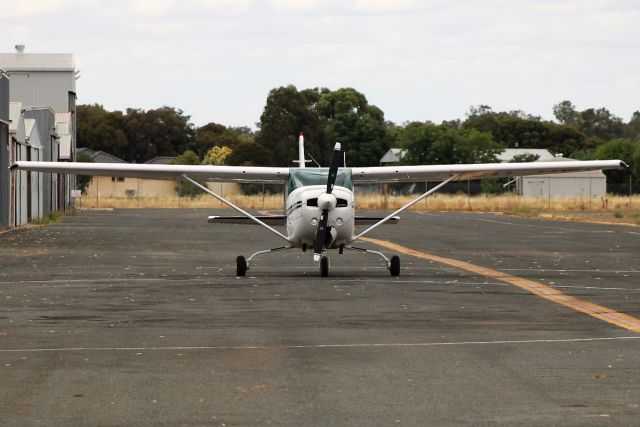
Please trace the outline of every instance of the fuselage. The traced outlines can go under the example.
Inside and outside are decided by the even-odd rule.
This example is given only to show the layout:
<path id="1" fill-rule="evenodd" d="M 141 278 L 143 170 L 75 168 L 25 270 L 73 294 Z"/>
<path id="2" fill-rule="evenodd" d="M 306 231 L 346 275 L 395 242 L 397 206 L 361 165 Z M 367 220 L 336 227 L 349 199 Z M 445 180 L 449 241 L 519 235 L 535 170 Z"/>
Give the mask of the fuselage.
<path id="1" fill-rule="evenodd" d="M 287 190 L 285 207 L 287 233 L 292 245 L 299 248 L 304 245 L 312 246 L 318 229 L 318 223 L 323 212 L 317 200 L 325 194 L 327 189 L 326 185 L 328 170 L 321 168 L 301 168 L 291 170 Z M 329 210 L 327 226 L 330 228 L 331 242 L 328 248 L 336 248 L 351 241 L 354 234 L 355 208 L 353 189 L 350 169 L 340 169 L 332 193 L 335 198 L 335 206 Z"/>
<path id="2" fill-rule="evenodd" d="M 286 200 L 286 224 L 288 236 L 293 246 L 298 247 L 303 245 L 312 246 L 315 238 L 322 210 L 318 206 L 318 197 L 326 191 L 326 185 L 313 185 L 299 188 L 290 193 Z M 354 234 L 354 228 L 355 210 L 353 193 L 349 188 L 335 186 L 332 193 L 336 198 L 337 202 L 335 208 L 329 211 L 327 224 L 330 229 L 332 240 L 330 247 L 334 248 L 347 243 L 351 240 Z"/>

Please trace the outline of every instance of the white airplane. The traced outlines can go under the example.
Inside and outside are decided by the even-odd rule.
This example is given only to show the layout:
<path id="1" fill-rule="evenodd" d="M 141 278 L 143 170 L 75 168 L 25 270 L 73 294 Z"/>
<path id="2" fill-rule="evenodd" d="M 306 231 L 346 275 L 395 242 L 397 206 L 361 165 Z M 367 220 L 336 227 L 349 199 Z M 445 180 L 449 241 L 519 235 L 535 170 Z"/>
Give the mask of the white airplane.
<path id="1" fill-rule="evenodd" d="M 298 168 L 191 165 L 121 164 L 103 163 L 51 162 L 18 161 L 11 166 L 12 170 L 150 179 L 179 179 L 191 183 L 241 214 L 241 216 L 209 216 L 209 223 L 258 224 L 287 242 L 285 246 L 259 251 L 248 257 L 237 256 L 237 276 L 244 276 L 256 256 L 271 252 L 298 248 L 304 251 L 312 247 L 314 260 L 319 262 L 321 276 L 327 277 L 330 265 L 327 251 L 337 249 L 341 255 L 345 249 L 377 255 L 384 259 L 392 276 L 400 275 L 400 261 L 398 256 L 387 257 L 380 252 L 351 246 L 354 242 L 383 224 L 397 222 L 399 214 L 438 190 L 451 181 L 594 170 L 627 168 L 622 160 L 468 164 L 365 167 L 344 168 L 344 157 L 340 142 L 335 144 L 329 168 L 305 168 L 304 138 L 300 133 Z M 389 215 L 380 218 L 360 217 L 355 214 L 354 184 L 373 183 L 425 182 L 441 182 Z M 203 185 L 202 181 L 284 184 L 286 195 L 284 215 L 252 215 Z M 286 235 L 275 229 L 270 225 L 286 225 Z M 355 225 L 371 225 L 363 231 L 356 232 Z"/>

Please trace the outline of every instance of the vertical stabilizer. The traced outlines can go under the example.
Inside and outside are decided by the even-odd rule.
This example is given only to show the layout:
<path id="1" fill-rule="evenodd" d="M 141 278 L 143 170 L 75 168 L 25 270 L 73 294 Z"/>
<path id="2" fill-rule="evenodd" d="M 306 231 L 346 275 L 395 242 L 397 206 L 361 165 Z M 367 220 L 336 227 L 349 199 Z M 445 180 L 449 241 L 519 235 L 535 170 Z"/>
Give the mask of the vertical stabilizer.
<path id="1" fill-rule="evenodd" d="M 303 132 L 300 132 L 299 137 L 299 158 L 298 162 L 300 168 L 305 168 L 305 163 L 304 142 L 304 137 Z"/>

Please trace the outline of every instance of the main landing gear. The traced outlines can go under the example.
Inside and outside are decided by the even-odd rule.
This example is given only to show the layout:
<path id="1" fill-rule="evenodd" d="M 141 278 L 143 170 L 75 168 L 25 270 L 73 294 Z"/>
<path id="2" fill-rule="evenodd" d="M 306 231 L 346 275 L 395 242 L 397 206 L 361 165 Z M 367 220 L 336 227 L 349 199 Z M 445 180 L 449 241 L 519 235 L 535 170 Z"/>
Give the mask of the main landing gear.
<path id="1" fill-rule="evenodd" d="M 287 250 L 292 248 L 292 246 L 284 246 L 280 247 L 261 251 L 259 251 L 253 254 L 247 259 L 243 256 L 238 256 L 236 259 L 236 275 L 240 277 L 245 276 L 250 267 L 250 263 L 255 256 L 263 254 L 278 251 Z"/>
<path id="2" fill-rule="evenodd" d="M 363 253 L 373 254 L 379 256 L 385 260 L 388 269 L 392 277 L 398 277 L 400 274 L 400 258 L 394 254 L 389 260 L 383 253 L 376 251 L 362 248 L 347 246 L 341 246 L 339 249 L 339 254 L 342 254 L 345 249 Z M 329 270 L 330 264 L 329 259 L 324 253 L 320 259 L 320 273 L 321 277 L 328 277 Z"/>
<path id="3" fill-rule="evenodd" d="M 339 248 L 339 253 L 342 254 L 344 250 L 349 250 L 364 253 L 376 255 L 384 259 L 391 276 L 397 278 L 400 274 L 400 260 L 398 256 L 394 255 L 389 260 L 383 253 L 376 251 L 362 248 L 347 246 L 343 246 Z M 267 250 L 259 251 L 253 254 L 247 259 L 243 256 L 238 256 L 236 259 L 236 276 L 243 277 L 250 268 L 250 262 L 258 255 L 278 251 L 286 250 L 292 248 L 292 246 L 285 246 Z M 329 257 L 323 254 L 320 259 L 320 277 L 328 277 L 330 265 Z"/>
<path id="4" fill-rule="evenodd" d="M 392 277 L 398 277 L 400 274 L 400 260 L 398 256 L 394 255 L 389 259 L 382 253 L 378 251 L 356 247 L 349 246 L 345 246 L 340 248 L 340 253 L 342 253 L 342 250 L 345 249 L 363 253 L 371 254 L 376 255 L 382 258 L 386 261 L 387 267 Z"/>

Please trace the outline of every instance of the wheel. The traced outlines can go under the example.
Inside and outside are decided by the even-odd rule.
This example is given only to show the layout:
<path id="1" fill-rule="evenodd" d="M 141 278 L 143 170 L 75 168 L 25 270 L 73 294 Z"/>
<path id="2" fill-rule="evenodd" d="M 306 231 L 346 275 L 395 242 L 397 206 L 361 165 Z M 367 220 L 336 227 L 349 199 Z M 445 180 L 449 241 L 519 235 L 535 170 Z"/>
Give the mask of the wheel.
<path id="1" fill-rule="evenodd" d="M 391 276 L 392 276 L 396 277 L 400 275 L 400 260 L 398 256 L 392 256 L 390 262 L 390 268 L 389 268 Z"/>
<path id="2" fill-rule="evenodd" d="M 247 270 L 247 266 L 246 261 L 244 256 L 239 256 L 236 258 L 237 268 L 236 270 L 237 276 L 245 276 Z"/>
<path id="3" fill-rule="evenodd" d="M 321 277 L 328 277 L 329 267 L 329 261 L 328 257 L 324 256 L 322 256 L 320 262 L 320 267 Z"/>

